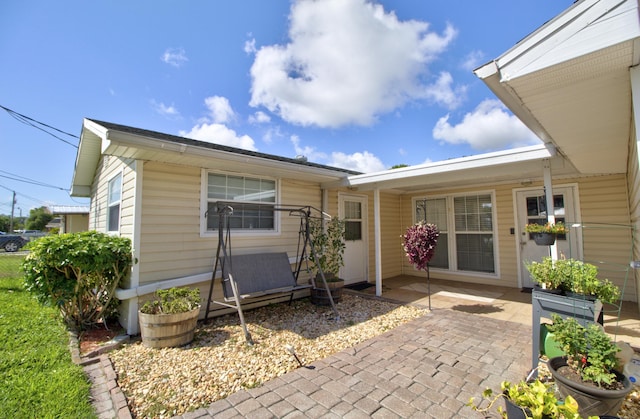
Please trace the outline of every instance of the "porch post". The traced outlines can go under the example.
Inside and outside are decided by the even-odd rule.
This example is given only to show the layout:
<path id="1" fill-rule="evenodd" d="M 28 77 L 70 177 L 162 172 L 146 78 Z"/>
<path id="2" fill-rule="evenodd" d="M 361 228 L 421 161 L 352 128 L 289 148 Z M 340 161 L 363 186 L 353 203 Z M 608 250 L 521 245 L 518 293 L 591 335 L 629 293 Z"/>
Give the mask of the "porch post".
<path id="1" fill-rule="evenodd" d="M 382 267 L 381 260 L 381 242 L 380 209 L 380 192 L 377 187 L 374 191 L 374 226 L 375 260 L 376 296 L 382 296 L 382 276 L 381 271 Z"/>
<path id="2" fill-rule="evenodd" d="M 555 210 L 553 197 L 552 180 L 550 164 L 550 159 L 543 159 L 543 171 L 544 187 L 546 203 L 547 217 L 547 221 L 552 224 L 555 224 Z M 553 261 L 558 260 L 558 248 L 555 241 L 554 243 L 550 248 L 550 255 Z"/>

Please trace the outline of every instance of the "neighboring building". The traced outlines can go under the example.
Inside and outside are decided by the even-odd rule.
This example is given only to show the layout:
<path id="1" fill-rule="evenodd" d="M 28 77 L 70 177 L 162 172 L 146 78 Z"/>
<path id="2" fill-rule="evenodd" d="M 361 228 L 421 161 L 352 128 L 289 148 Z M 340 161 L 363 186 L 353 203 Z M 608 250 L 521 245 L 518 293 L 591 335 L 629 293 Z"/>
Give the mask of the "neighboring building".
<path id="1" fill-rule="evenodd" d="M 640 94 L 640 75 L 634 66 L 640 61 L 640 24 L 637 1 L 579 1 L 496 60 L 475 71 L 506 105 L 544 140 L 545 144 L 365 174 L 254 152 L 88 119 L 84 121 L 72 187 L 72 196 L 91 197 L 89 228 L 131 238 L 137 262 L 127 283 L 116 295 L 122 300 L 121 321 L 131 333 L 137 333 L 138 297 L 145 298 L 156 289 L 179 285 L 196 285 L 208 291 L 217 243 L 216 225 L 206 215 L 219 196 L 234 197 L 248 223 L 232 232 L 235 254 L 284 251 L 295 260 L 299 221 L 282 212 L 268 211 L 262 218 L 241 209 L 257 200 L 278 205 L 310 205 L 349 221 L 351 234 L 341 275 L 348 282 L 375 281 L 377 294 L 381 294 L 383 280 L 402 274 L 424 276 L 409 265 L 402 250 L 400 237 L 408 226 L 423 218 L 438 225 L 441 235 L 436 254 L 430 265 L 430 277 L 496 286 L 526 287 L 531 285 L 525 262 L 539 259 L 552 252 L 589 261 L 601 261 L 607 277 L 624 288 L 624 300 L 638 301 L 638 279 L 629 262 L 640 259 L 640 239 L 635 231 L 640 223 L 640 174 L 634 101 Z M 575 227 L 552 248 L 536 246 L 524 230 L 524 224 L 548 218 L 545 202 L 554 202 L 554 217 Z"/>
<path id="2" fill-rule="evenodd" d="M 70 233 L 85 231 L 89 230 L 89 207 L 87 206 L 50 205 L 48 208 L 54 218 L 47 226 L 48 229 L 55 228 L 59 228 L 59 234 Z"/>

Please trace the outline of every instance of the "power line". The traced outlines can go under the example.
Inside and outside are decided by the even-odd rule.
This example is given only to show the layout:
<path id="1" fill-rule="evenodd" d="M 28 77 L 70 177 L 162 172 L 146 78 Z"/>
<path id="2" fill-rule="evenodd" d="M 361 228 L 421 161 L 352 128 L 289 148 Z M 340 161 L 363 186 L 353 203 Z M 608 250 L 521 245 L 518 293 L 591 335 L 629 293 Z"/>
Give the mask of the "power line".
<path id="1" fill-rule="evenodd" d="M 31 184 L 39 186 L 51 188 L 60 190 L 65 191 L 69 191 L 69 189 L 44 183 L 44 182 L 37 181 L 23 176 L 17 175 L 1 170 L 0 171 L 2 173 L 7 174 L 5 175 L 0 174 L 0 178 L 1 177 L 17 181 Z"/>
<path id="2" fill-rule="evenodd" d="M 47 131 L 47 129 L 55 130 L 60 133 L 74 138 L 79 139 L 79 137 L 39 121 L 0 105 L 0 108 L 4 110 L 11 116 L 15 119 L 24 124 L 35 128 L 40 130 L 65 143 L 75 148 L 78 148 L 78 146 L 58 136 L 51 132 Z M 42 127 L 44 127 L 48 128 L 46 129 Z"/>

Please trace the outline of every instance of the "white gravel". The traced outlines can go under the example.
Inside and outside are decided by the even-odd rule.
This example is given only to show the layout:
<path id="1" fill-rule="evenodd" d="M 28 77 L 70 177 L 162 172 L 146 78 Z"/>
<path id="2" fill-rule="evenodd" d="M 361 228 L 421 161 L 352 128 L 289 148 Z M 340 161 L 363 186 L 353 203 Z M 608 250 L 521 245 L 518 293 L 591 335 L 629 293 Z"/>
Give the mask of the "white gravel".
<path id="1" fill-rule="evenodd" d="M 179 348 L 149 349 L 137 341 L 109 354 L 118 375 L 118 383 L 128 399 L 131 411 L 138 418 L 163 418 L 181 414 L 210 404 L 243 388 L 252 388 L 299 367 L 298 361 L 286 350 L 286 345 L 292 345 L 302 363 L 308 364 L 355 345 L 427 313 L 424 309 L 345 294 L 342 302 L 337 304 L 340 319 L 335 321 L 331 308 L 312 305 L 308 299 L 297 300 L 290 304 L 278 304 L 244 312 L 246 320 L 255 345 L 247 345 L 236 314 L 215 318 L 205 324 L 199 322 L 194 341 L 189 345 Z"/>

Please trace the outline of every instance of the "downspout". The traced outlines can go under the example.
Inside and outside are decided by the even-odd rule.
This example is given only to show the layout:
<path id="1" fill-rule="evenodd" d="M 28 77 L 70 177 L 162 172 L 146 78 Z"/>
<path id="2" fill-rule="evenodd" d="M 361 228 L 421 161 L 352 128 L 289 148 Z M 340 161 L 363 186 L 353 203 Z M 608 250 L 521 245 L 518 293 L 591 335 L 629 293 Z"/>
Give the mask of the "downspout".
<path id="1" fill-rule="evenodd" d="M 555 224 L 555 209 L 553 195 L 552 182 L 552 178 L 550 164 L 550 159 L 543 159 L 543 171 L 544 187 L 546 203 L 547 217 L 547 221 L 551 224 Z M 554 261 L 558 260 L 558 247 L 555 241 L 554 243 L 550 248 L 550 255 L 552 260 Z"/>
<path id="2" fill-rule="evenodd" d="M 380 191 L 377 187 L 374 191 L 374 229 L 375 263 L 376 296 L 382 296 L 382 280 L 381 243 L 380 199 Z"/>

